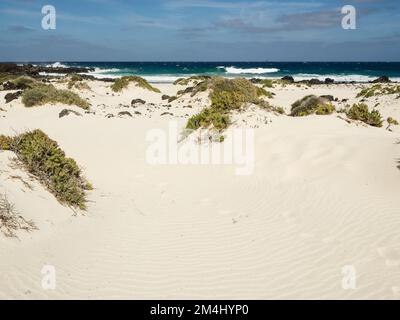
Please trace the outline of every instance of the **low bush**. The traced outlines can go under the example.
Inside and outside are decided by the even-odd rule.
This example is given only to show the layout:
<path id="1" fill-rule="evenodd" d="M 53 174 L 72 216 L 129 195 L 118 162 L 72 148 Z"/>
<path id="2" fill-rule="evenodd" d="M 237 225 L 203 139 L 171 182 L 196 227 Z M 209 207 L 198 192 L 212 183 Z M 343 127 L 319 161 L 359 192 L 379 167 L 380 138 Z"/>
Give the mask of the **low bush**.
<path id="1" fill-rule="evenodd" d="M 85 82 L 84 83 L 84 79 L 81 75 L 77 74 L 74 74 L 70 76 L 70 77 L 67 85 L 69 90 L 70 89 L 75 88 L 79 90 L 90 90 L 90 89 L 89 85 Z"/>
<path id="2" fill-rule="evenodd" d="M 378 127 L 382 127 L 382 125 L 383 121 L 380 113 L 376 110 L 374 110 L 370 112 L 367 105 L 362 103 L 360 104 L 355 104 L 348 110 L 346 114 L 349 119 L 361 121 L 371 126 Z"/>
<path id="3" fill-rule="evenodd" d="M 0 135 L 0 150 L 10 150 L 11 148 L 12 142 L 12 138 L 9 137 L 4 135 Z"/>
<path id="4" fill-rule="evenodd" d="M 34 87 L 37 82 L 36 80 L 30 77 L 26 76 L 20 76 L 13 80 L 11 80 L 12 83 L 16 85 L 19 89 L 25 89 Z"/>
<path id="5" fill-rule="evenodd" d="M 327 104 L 323 104 L 318 106 L 315 112 L 315 114 L 320 115 L 329 115 L 335 112 L 336 110 L 334 106 L 332 104 L 328 103 Z"/>
<path id="6" fill-rule="evenodd" d="M 260 81 L 260 83 L 263 87 L 272 88 L 273 88 L 274 84 L 274 81 L 270 79 L 264 79 Z"/>
<path id="7" fill-rule="evenodd" d="M 123 77 L 115 80 L 111 87 L 111 89 L 115 92 L 120 92 L 124 89 L 128 87 L 129 83 L 134 82 L 135 82 L 137 86 L 154 92 L 160 93 L 160 90 L 156 88 L 151 85 L 144 79 L 138 76 L 125 76 Z"/>
<path id="8" fill-rule="evenodd" d="M 84 109 L 89 109 L 89 103 L 85 100 L 80 97 L 75 93 L 68 90 L 58 90 L 52 85 L 39 84 L 41 85 L 35 85 L 33 88 L 25 90 L 22 96 L 22 101 L 25 106 L 28 107 L 38 106 L 50 103 L 50 104 L 59 103 L 69 105 L 75 105 Z"/>
<path id="9" fill-rule="evenodd" d="M 390 126 L 395 126 L 399 125 L 399 122 L 395 119 L 391 117 L 388 117 L 387 120 L 388 125 L 387 130 L 388 130 L 392 127 Z"/>
<path id="10" fill-rule="evenodd" d="M 85 190 L 92 190 L 91 185 L 82 177 L 80 169 L 74 159 L 66 157 L 65 153 L 60 149 L 56 141 L 50 139 L 45 133 L 40 130 L 35 130 L 13 137 L 2 138 L 6 142 L 6 146 L 5 150 L 10 150 L 14 152 L 27 171 L 39 179 L 40 182 L 52 192 L 59 201 L 70 206 L 79 208 L 83 210 L 86 208 Z"/>
<path id="11" fill-rule="evenodd" d="M 176 85 L 180 85 L 185 86 L 189 85 L 189 83 L 193 81 L 193 82 L 198 83 L 202 81 L 203 81 L 207 80 L 211 78 L 210 76 L 190 76 L 192 77 L 184 78 L 180 78 L 176 80 L 173 84 Z"/>
<path id="12" fill-rule="evenodd" d="M 291 112 L 291 116 L 299 117 L 300 116 L 307 116 L 313 114 L 323 115 L 327 115 L 331 114 L 335 111 L 335 107 L 326 99 L 322 97 L 318 97 L 314 95 L 308 95 L 292 104 Z"/>
<path id="13" fill-rule="evenodd" d="M 254 85 L 249 81 L 245 79 L 241 78 L 230 79 L 220 78 L 214 78 L 211 84 L 211 92 L 210 96 L 212 103 L 212 108 L 223 111 L 239 109 L 246 103 L 252 103 L 257 104 L 260 100 L 259 98 L 263 93 L 260 88 Z"/>
<path id="14" fill-rule="evenodd" d="M 211 126 L 219 131 L 223 131 L 229 126 L 230 122 L 229 116 L 221 113 L 211 108 L 207 108 L 202 110 L 199 114 L 195 115 L 189 119 L 186 127 L 187 129 L 196 130 L 202 127 L 207 128 Z"/>
<path id="15" fill-rule="evenodd" d="M 384 86 L 381 84 L 372 85 L 374 86 L 363 88 L 357 96 L 358 98 L 362 97 L 367 98 L 374 96 L 382 95 L 399 94 L 400 92 L 400 85 L 390 85 Z"/>
<path id="16" fill-rule="evenodd" d="M 285 109 L 282 107 L 272 107 L 272 110 L 280 114 L 285 114 Z"/>
<path id="17" fill-rule="evenodd" d="M 234 110 L 241 110 L 241 108 L 247 104 L 256 104 L 264 108 L 270 108 L 269 103 L 259 98 L 262 96 L 268 95 L 268 91 L 256 86 L 248 80 L 243 78 L 227 79 L 219 77 L 215 77 L 201 82 L 191 89 L 192 96 L 198 92 L 210 90 L 209 96 L 211 101 L 211 106 L 203 110 L 200 114 L 196 115 L 189 119 L 187 126 L 188 129 L 197 129 L 201 127 L 208 127 L 211 125 L 218 130 L 221 131 L 227 128 L 230 124 L 230 118 L 229 113 Z"/>

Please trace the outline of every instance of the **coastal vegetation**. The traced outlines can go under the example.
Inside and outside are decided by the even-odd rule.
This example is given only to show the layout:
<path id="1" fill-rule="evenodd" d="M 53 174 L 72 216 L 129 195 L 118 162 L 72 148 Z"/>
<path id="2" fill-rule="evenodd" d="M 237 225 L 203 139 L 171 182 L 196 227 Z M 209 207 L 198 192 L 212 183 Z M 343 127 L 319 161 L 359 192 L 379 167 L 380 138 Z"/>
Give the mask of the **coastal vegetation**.
<path id="1" fill-rule="evenodd" d="M 84 81 L 83 77 L 77 74 L 74 74 L 70 76 L 67 86 L 68 86 L 68 89 L 72 89 L 75 88 L 79 90 L 90 90 L 90 88 L 88 84 Z"/>
<path id="2" fill-rule="evenodd" d="M 78 208 L 83 210 L 86 209 L 86 196 L 85 191 L 92 190 L 92 186 L 83 177 L 80 169 L 75 160 L 68 158 L 64 152 L 59 147 L 56 141 L 49 138 L 45 133 L 40 130 L 35 130 L 12 137 L 0 135 L 0 149 L 13 151 L 17 155 L 17 159 L 28 172 L 34 176 L 62 203 L 72 207 Z"/>
<path id="3" fill-rule="evenodd" d="M 176 85 L 180 85 L 185 86 L 189 85 L 190 82 L 195 82 L 196 84 L 202 81 L 203 81 L 207 80 L 211 78 L 210 76 L 190 76 L 192 77 L 184 78 L 180 78 L 173 82 L 175 83 L 172 84 Z"/>
<path id="4" fill-rule="evenodd" d="M 221 112 L 216 110 L 212 108 L 206 108 L 202 110 L 199 114 L 195 115 L 189 119 L 186 127 L 187 129 L 196 130 L 202 127 L 206 128 L 211 126 L 220 132 L 228 128 L 230 124 L 230 119 L 228 114 Z"/>
<path id="5" fill-rule="evenodd" d="M 371 126 L 378 127 L 382 127 L 383 121 L 380 113 L 378 110 L 374 110 L 370 111 L 367 105 L 363 103 L 359 103 L 361 104 L 355 104 L 348 110 L 346 114 L 349 119 L 361 121 Z"/>
<path id="6" fill-rule="evenodd" d="M 388 117 L 387 119 L 388 127 L 385 129 L 390 130 L 391 126 L 395 126 L 399 125 L 399 122 L 395 119 L 391 117 Z"/>
<path id="7" fill-rule="evenodd" d="M 400 94 L 400 85 L 388 85 L 384 86 L 381 84 L 376 84 L 370 87 L 367 87 L 361 90 L 361 91 L 357 96 L 358 98 L 362 97 L 367 98 L 375 96 L 384 95 L 396 94 Z"/>
<path id="8" fill-rule="evenodd" d="M 290 115 L 296 117 L 306 116 L 314 114 L 321 115 L 329 115 L 335 112 L 335 107 L 331 104 L 329 100 L 323 97 L 318 97 L 314 95 L 308 95 L 292 104 L 291 113 Z"/>
<path id="9" fill-rule="evenodd" d="M 85 100 L 75 93 L 68 90 L 63 90 L 57 89 L 51 84 L 48 85 L 40 83 L 37 83 L 31 88 L 24 91 L 22 95 L 22 100 L 23 104 L 27 107 L 31 107 L 38 106 L 46 104 L 52 104 L 59 103 L 69 105 L 75 105 L 81 108 L 85 109 L 89 109 L 89 103 Z"/>
<path id="10" fill-rule="evenodd" d="M 124 76 L 124 77 L 116 79 L 112 85 L 111 84 L 111 89 L 115 92 L 120 92 L 124 89 L 128 87 L 128 85 L 132 82 L 136 83 L 137 86 L 144 89 L 152 91 L 157 93 L 161 93 L 159 89 L 154 87 L 147 82 L 144 78 L 137 76 Z"/>
<path id="11" fill-rule="evenodd" d="M 273 111 L 277 112 L 278 113 L 283 115 L 284 113 L 285 115 L 285 109 L 283 107 L 277 106 L 279 107 L 272 107 Z"/>
<path id="12" fill-rule="evenodd" d="M 34 87 L 37 82 L 36 80 L 28 76 L 21 76 L 9 81 L 13 84 L 19 89 L 25 89 Z"/>
<path id="13" fill-rule="evenodd" d="M 231 123 L 229 113 L 234 110 L 240 110 L 247 104 L 252 104 L 261 105 L 264 107 L 268 106 L 267 102 L 261 99 L 261 97 L 266 95 L 266 91 L 256 86 L 249 81 L 242 78 L 228 79 L 217 77 L 203 81 L 193 88 L 192 94 L 198 90 L 203 91 L 210 90 L 209 97 L 211 101 L 211 106 L 205 109 L 197 115 L 195 115 L 188 120 L 187 127 L 189 129 L 195 130 L 201 127 L 206 128 L 211 126 L 219 131 L 225 130 Z"/>
<path id="14" fill-rule="evenodd" d="M 10 203 L 6 195 L 0 194 L 0 231 L 7 237 L 17 237 L 16 231 L 20 230 L 31 231 L 37 229 L 33 221 L 27 221 L 20 215 L 16 211 L 14 205 Z"/>

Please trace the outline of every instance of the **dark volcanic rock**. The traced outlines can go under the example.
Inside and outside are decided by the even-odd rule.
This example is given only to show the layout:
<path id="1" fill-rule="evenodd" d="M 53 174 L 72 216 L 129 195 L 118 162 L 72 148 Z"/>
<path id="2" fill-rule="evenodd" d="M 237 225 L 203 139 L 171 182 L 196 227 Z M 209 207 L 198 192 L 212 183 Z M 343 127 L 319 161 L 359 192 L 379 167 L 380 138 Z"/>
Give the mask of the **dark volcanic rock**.
<path id="1" fill-rule="evenodd" d="M 390 83 L 391 81 L 388 76 L 382 76 L 378 78 L 370 82 L 373 83 Z"/>
<path id="2" fill-rule="evenodd" d="M 132 117 L 132 114 L 130 112 L 126 111 L 121 111 L 123 112 L 119 112 L 118 115 L 121 116 L 127 116 Z"/>
<path id="3" fill-rule="evenodd" d="M 76 73 L 85 73 L 96 70 L 93 68 L 71 67 L 56 67 L 38 66 L 34 66 L 30 64 L 23 65 L 19 65 L 10 63 L 0 63 L 0 73 L 8 73 L 16 75 L 24 75 L 37 76 L 41 73 L 69 74 Z"/>
<path id="4" fill-rule="evenodd" d="M 18 90 L 17 85 L 16 85 L 12 82 L 8 81 L 2 84 L 2 90 L 6 91 L 13 90 Z"/>
<path id="5" fill-rule="evenodd" d="M 131 103 L 132 106 L 138 104 L 144 104 L 147 102 L 141 99 L 133 99 Z"/>
<path id="6" fill-rule="evenodd" d="M 283 76 L 285 77 L 281 78 L 281 80 L 286 81 L 292 83 L 294 82 L 294 78 L 291 76 Z"/>
<path id="7" fill-rule="evenodd" d="M 167 100 L 171 97 L 169 95 L 162 95 L 162 100 Z"/>
<path id="8" fill-rule="evenodd" d="M 336 100 L 335 99 L 332 95 L 321 95 L 320 97 L 325 99 L 331 102 Z"/>
<path id="9" fill-rule="evenodd" d="M 326 78 L 325 80 L 325 84 L 332 84 L 336 81 L 335 80 L 330 78 Z"/>
<path id="10" fill-rule="evenodd" d="M 18 66 L 16 64 L 10 63 L 0 63 L 0 73 L 11 73 L 16 72 L 17 69 L 18 71 Z"/>
<path id="11" fill-rule="evenodd" d="M 318 79 L 312 79 L 307 82 L 312 85 L 317 85 L 325 83 Z"/>
<path id="12" fill-rule="evenodd" d="M 77 116 L 83 116 L 80 113 L 70 109 L 66 109 L 62 110 L 59 114 L 59 118 L 61 118 L 70 115 L 68 114 L 73 114 Z"/>
<path id="13" fill-rule="evenodd" d="M 8 81 L 2 84 L 3 90 L 7 91 L 10 90 L 24 90 L 28 88 L 28 86 L 24 83 L 20 83 L 16 84 L 13 82 Z"/>
<path id="14" fill-rule="evenodd" d="M 6 103 L 8 103 L 19 98 L 22 94 L 22 91 L 18 91 L 14 93 L 9 93 L 5 95 L 5 99 Z"/>
<path id="15" fill-rule="evenodd" d="M 161 114 L 161 116 L 170 115 L 168 116 L 173 116 L 173 114 L 169 112 L 165 112 Z"/>

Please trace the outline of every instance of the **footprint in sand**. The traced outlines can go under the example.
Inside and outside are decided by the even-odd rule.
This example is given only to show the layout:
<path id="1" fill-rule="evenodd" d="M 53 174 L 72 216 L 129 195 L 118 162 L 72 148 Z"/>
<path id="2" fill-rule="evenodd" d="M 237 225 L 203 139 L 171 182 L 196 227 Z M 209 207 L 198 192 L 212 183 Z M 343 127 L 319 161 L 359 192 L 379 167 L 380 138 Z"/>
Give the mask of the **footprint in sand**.
<path id="1" fill-rule="evenodd" d="M 400 266 L 400 248 L 399 248 L 382 247 L 377 249 L 378 254 L 382 257 L 385 261 L 386 266 L 391 267 L 396 267 Z"/>

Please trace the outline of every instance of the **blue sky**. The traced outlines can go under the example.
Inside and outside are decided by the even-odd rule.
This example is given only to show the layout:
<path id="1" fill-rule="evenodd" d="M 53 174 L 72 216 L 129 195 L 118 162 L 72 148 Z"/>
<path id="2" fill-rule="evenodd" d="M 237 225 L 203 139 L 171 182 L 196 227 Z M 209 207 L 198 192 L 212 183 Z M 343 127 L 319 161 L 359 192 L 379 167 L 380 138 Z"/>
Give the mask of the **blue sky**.
<path id="1" fill-rule="evenodd" d="M 0 60 L 5 61 L 266 61 L 400 61 L 400 1 L 396 0 L 262 0 L 256 1 L 242 0 L 66 0 L 0 0 Z M 353 5 L 357 8 L 357 30 L 345 30 L 341 28 L 341 7 L 348 4 Z M 57 30 L 45 30 L 41 29 L 42 5 L 52 4 L 57 10 Z"/>

